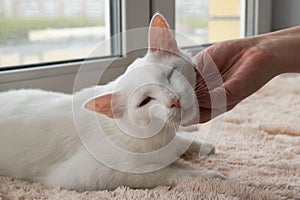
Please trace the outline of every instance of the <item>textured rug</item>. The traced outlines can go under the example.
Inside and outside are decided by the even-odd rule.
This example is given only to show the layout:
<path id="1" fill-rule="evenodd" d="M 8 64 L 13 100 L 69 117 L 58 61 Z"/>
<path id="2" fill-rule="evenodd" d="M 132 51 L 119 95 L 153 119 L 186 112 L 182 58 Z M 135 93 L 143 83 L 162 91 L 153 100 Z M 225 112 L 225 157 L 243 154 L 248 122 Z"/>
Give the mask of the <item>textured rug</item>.
<path id="1" fill-rule="evenodd" d="M 226 113 L 221 135 L 216 146 L 216 154 L 202 159 L 196 158 L 186 160 L 180 159 L 176 163 L 187 168 L 201 169 L 205 168 L 216 170 L 227 176 L 228 180 L 205 180 L 188 178 L 174 181 L 173 186 L 162 186 L 151 189 L 132 189 L 125 187 L 120 187 L 113 191 L 98 191 L 79 193 L 75 191 L 69 191 L 58 188 L 47 188 L 40 184 L 0 176 L 0 199 L 106 199 L 300 199 L 300 75 L 290 75 L 277 77 L 256 93 L 244 101 L 232 111 Z M 200 132 L 204 131 L 210 127 L 210 123 L 199 126 Z M 216 118 L 213 123 L 223 123 L 220 119 Z"/>

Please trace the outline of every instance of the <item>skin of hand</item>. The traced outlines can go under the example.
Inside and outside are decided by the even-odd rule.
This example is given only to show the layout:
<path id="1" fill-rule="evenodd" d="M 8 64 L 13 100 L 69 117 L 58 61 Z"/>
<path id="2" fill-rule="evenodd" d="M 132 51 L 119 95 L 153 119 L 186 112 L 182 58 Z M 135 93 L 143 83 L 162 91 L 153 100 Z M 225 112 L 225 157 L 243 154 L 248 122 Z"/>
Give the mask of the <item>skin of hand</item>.
<path id="1" fill-rule="evenodd" d="M 206 122 L 215 117 L 231 109 L 244 99 L 254 93 L 274 77 L 282 73 L 289 72 L 300 72 L 300 59 L 299 55 L 300 49 L 300 26 L 280 31 L 241 39 L 231 40 L 215 44 L 198 53 L 193 59 L 196 65 L 197 81 L 195 90 L 198 100 L 200 111 L 200 123 Z"/>

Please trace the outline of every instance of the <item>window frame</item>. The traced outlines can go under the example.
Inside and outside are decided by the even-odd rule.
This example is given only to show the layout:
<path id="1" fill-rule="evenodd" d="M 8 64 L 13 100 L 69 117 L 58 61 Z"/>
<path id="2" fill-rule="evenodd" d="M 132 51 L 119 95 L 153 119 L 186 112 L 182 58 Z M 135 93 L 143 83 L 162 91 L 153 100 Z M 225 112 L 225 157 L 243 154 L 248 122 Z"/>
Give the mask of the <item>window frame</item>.
<path id="1" fill-rule="evenodd" d="M 62 92 L 71 93 L 73 92 L 73 85 L 76 75 L 83 61 L 65 61 L 67 62 L 56 64 L 43 65 L 36 67 L 31 67 L 9 70 L 0 71 L 0 91 L 22 88 L 37 88 Z M 148 1 L 120 0 L 122 6 L 121 9 L 121 23 L 123 32 L 137 27 L 147 27 L 149 23 L 150 11 L 150 5 Z M 130 63 L 135 55 L 123 55 L 117 58 L 115 57 L 107 57 L 85 61 L 85 64 L 90 66 L 90 72 L 86 72 L 93 74 L 93 70 L 98 70 L 100 66 L 105 66 L 114 61 L 107 70 L 108 76 L 103 79 L 103 81 L 107 81 L 111 80 L 123 72 Z M 124 53 L 126 48 L 128 48 L 131 42 L 126 39 L 128 38 L 122 38 L 122 43 L 121 48 Z M 135 17 L 139 15 L 145 15 L 145 17 Z M 134 9 L 138 6 L 138 10 Z"/>
<path id="2" fill-rule="evenodd" d="M 82 63 L 81 61 L 75 62 L 66 62 L 65 63 L 39 66 L 39 67 L 19 69 L 0 71 L 0 91 L 22 88 L 37 88 L 68 93 L 73 93 L 73 84 L 78 70 Z M 171 28 L 175 30 L 175 0 L 148 0 L 144 1 L 136 0 L 120 0 L 122 7 L 121 6 L 122 19 L 121 23 L 123 32 L 140 27 L 148 27 L 152 15 L 157 12 L 163 14 L 168 21 Z M 252 20 L 256 26 L 250 27 L 247 30 L 253 30 L 246 32 L 246 27 L 245 30 L 245 35 L 249 36 L 265 32 L 269 32 L 271 28 L 271 0 L 241 0 L 243 6 L 248 6 L 246 12 L 247 20 Z M 107 76 L 101 81 L 106 82 L 112 80 L 124 72 L 129 64 L 138 56 L 142 56 L 145 52 L 136 52 L 129 55 L 124 54 L 116 59 L 115 57 L 109 57 L 90 60 L 85 62 L 85 64 L 89 65 L 90 71 L 85 73 L 92 75 L 94 70 L 98 70 L 100 66 L 105 66 L 113 60 L 114 61 L 107 70 Z M 122 52 L 126 52 L 134 42 L 132 38 L 122 37 L 121 46 Z M 185 47 L 188 49 L 194 54 L 202 50 L 204 45 L 197 47 Z M 252 5 L 251 9 L 248 8 Z"/>
<path id="3" fill-rule="evenodd" d="M 242 0 L 242 9 L 245 13 L 241 14 L 245 17 L 244 22 L 246 23 L 242 32 L 243 32 L 246 37 L 252 36 L 254 35 L 266 33 L 271 31 L 272 19 L 272 0 Z"/>

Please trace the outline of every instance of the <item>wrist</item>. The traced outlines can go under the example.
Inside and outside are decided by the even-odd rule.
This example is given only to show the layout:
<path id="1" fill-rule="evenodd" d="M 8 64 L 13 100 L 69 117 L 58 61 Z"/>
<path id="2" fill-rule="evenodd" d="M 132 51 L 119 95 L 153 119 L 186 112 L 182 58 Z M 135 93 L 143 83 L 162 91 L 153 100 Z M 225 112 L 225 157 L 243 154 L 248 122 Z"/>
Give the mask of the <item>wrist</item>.
<path id="1" fill-rule="evenodd" d="M 268 66 L 273 76 L 276 76 L 280 74 L 285 73 L 300 72 L 300 60 L 299 56 L 297 52 L 300 52 L 300 36 L 274 36 L 262 35 L 259 39 L 257 46 L 265 52 L 268 56 L 269 62 Z"/>
<path id="2" fill-rule="evenodd" d="M 280 73 L 287 73 L 300 72 L 300 59 L 299 55 L 300 49 L 300 36 L 294 36 L 275 36 L 273 45 L 275 50 L 276 66 L 278 69 Z"/>
<path id="3" fill-rule="evenodd" d="M 269 55 L 270 59 L 270 63 L 275 73 L 275 76 L 283 73 L 287 73 L 300 72 L 300 58 L 298 52 L 300 52 L 300 26 L 284 30 L 261 35 L 254 37 L 259 41 L 258 46 L 263 49 Z"/>
<path id="4" fill-rule="evenodd" d="M 277 46 L 276 46 L 274 41 L 271 37 L 263 35 L 258 35 L 251 38 L 252 40 L 251 42 L 253 46 L 251 46 L 255 49 L 255 53 L 259 55 L 259 57 L 264 61 L 260 62 L 264 64 L 262 64 L 261 73 L 263 73 L 266 79 L 269 80 L 282 73 L 282 70 L 279 64 L 278 65 L 280 54 L 281 52 L 277 50 Z"/>

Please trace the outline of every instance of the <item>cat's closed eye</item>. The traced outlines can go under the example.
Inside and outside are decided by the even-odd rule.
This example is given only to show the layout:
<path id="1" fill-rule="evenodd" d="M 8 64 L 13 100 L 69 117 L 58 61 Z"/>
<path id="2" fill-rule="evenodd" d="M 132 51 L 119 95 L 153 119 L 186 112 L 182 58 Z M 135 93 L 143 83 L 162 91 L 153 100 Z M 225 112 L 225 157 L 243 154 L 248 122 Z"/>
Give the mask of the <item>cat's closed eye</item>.
<path id="1" fill-rule="evenodd" d="M 154 99 L 154 98 L 147 96 L 149 97 L 147 97 L 137 106 L 140 107 L 141 107 L 147 104 L 153 99 Z"/>
<path id="2" fill-rule="evenodd" d="M 169 80 L 170 80 L 175 70 L 175 68 L 174 68 L 168 73 L 167 78 Z"/>
<path id="3" fill-rule="evenodd" d="M 170 82 L 171 77 L 173 76 L 175 71 L 179 72 L 177 70 L 177 69 L 176 65 L 167 75 L 167 78 Z"/>

